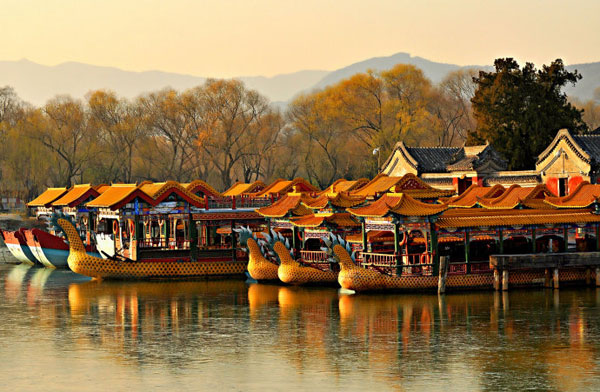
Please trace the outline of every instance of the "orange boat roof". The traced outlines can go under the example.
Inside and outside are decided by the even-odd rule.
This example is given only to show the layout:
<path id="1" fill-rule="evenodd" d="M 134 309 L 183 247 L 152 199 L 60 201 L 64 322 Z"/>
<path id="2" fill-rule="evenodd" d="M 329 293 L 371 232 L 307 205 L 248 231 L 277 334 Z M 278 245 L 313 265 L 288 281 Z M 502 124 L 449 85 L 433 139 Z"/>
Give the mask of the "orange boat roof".
<path id="1" fill-rule="evenodd" d="M 444 212 L 438 219 L 436 223 L 439 227 L 444 228 L 483 227 L 506 226 L 547 225 L 570 223 L 589 223 L 600 222 L 600 215 L 594 214 L 591 209 L 571 209 L 567 210 L 545 209 L 512 209 L 508 210 L 466 209 L 452 209 Z"/>
<path id="2" fill-rule="evenodd" d="M 256 193 L 261 192 L 259 191 L 267 186 L 261 181 L 256 181 L 252 183 L 246 183 L 238 182 L 236 183 L 223 193 L 223 196 L 238 196 L 243 194 Z"/>
<path id="3" fill-rule="evenodd" d="M 559 208 L 586 208 L 597 202 L 600 197 L 600 185 L 590 183 L 586 181 L 579 184 L 569 195 L 561 197 L 547 197 L 545 201 L 546 204 Z"/>
<path id="4" fill-rule="evenodd" d="M 269 195 L 281 194 L 291 192 L 295 189 L 295 192 L 317 192 L 320 190 L 302 178 L 297 178 L 291 181 L 287 180 L 279 179 L 275 181 L 271 184 L 255 195 L 258 197 Z"/>
<path id="5" fill-rule="evenodd" d="M 356 191 L 369 182 L 369 180 L 365 178 L 361 178 L 357 180 L 353 180 L 339 179 L 337 180 L 324 190 L 318 193 L 321 194 L 328 193 L 347 192 Z"/>
<path id="6" fill-rule="evenodd" d="M 421 202 L 403 193 L 386 193 L 377 200 L 366 206 L 350 209 L 347 210 L 355 216 L 366 217 L 383 217 L 392 214 L 406 216 L 429 216 L 438 214 L 444 211 L 449 207 L 445 204 L 430 204 Z"/>
<path id="7" fill-rule="evenodd" d="M 78 201 L 82 202 L 91 197 L 97 197 L 100 193 L 90 184 L 78 184 L 80 185 L 75 185 L 67 192 L 61 197 L 52 203 L 52 206 L 65 206 L 74 207 L 72 204 Z"/>
<path id="8" fill-rule="evenodd" d="M 305 206 L 311 209 L 322 209 L 326 208 L 330 204 L 336 207 L 345 208 L 354 207 L 362 203 L 366 200 L 366 196 L 355 195 L 351 195 L 345 192 L 341 192 L 337 193 L 322 193 L 318 196 L 312 199 L 307 200 L 303 202 Z"/>
<path id="9" fill-rule="evenodd" d="M 360 226 L 360 223 L 354 220 L 349 213 L 333 213 L 329 214 L 313 214 L 300 217 L 295 219 L 291 221 L 295 226 L 300 227 L 318 227 L 323 225 L 323 223 L 327 223 L 335 225 L 341 227 L 353 227 Z"/>
<path id="10" fill-rule="evenodd" d="M 274 218 L 280 218 L 289 214 L 298 215 L 296 216 L 310 214 L 313 212 L 301 203 L 305 200 L 310 200 L 309 196 L 298 193 L 290 193 L 268 206 L 262 207 L 256 210 L 262 216 Z"/>
<path id="11" fill-rule="evenodd" d="M 66 186 L 61 188 L 48 188 L 41 194 L 33 200 L 26 204 L 29 207 L 41 207 L 45 206 L 48 207 L 53 202 L 62 196 L 67 192 Z"/>
<path id="12" fill-rule="evenodd" d="M 154 199 L 156 203 L 160 202 L 167 198 L 170 195 L 174 193 L 187 202 L 197 207 L 204 205 L 204 200 L 200 198 L 177 182 L 173 181 L 166 181 L 168 182 L 142 184 L 139 189 L 146 194 Z"/>
<path id="13" fill-rule="evenodd" d="M 223 195 L 215 189 L 210 185 L 204 181 L 200 180 L 195 180 L 190 183 L 185 183 L 179 184 L 183 187 L 190 192 L 195 194 L 201 192 L 206 195 L 219 197 Z"/>
<path id="14" fill-rule="evenodd" d="M 403 193 L 407 194 L 414 198 L 437 198 L 445 196 L 450 196 L 454 194 L 454 190 L 443 190 L 432 187 L 414 174 L 409 173 L 401 177 L 391 177 L 384 174 L 380 173 L 368 183 L 363 186 L 359 189 L 350 193 L 355 195 L 359 195 L 367 197 L 373 197 L 384 192 Z"/>
<path id="15" fill-rule="evenodd" d="M 460 195 L 450 198 L 446 202 L 450 208 L 470 208 L 475 206 L 480 198 L 492 198 L 500 196 L 506 189 L 502 185 L 498 184 L 491 187 L 483 187 L 473 184 Z"/>
<path id="16" fill-rule="evenodd" d="M 147 183 L 143 183 L 139 185 L 133 184 L 113 184 L 99 196 L 86 204 L 88 207 L 109 208 L 118 208 L 120 204 L 126 203 L 137 196 L 139 196 L 151 204 L 153 204 L 154 200 L 139 189 L 139 188 Z"/>
<path id="17" fill-rule="evenodd" d="M 487 209 L 513 209 L 520 205 L 523 205 L 532 208 L 542 208 L 547 207 L 552 208 L 544 203 L 543 200 L 547 195 L 552 195 L 545 185 L 538 185 L 532 188 L 525 188 L 518 185 L 512 185 L 503 193 L 499 196 L 494 198 L 478 198 L 478 204 Z"/>

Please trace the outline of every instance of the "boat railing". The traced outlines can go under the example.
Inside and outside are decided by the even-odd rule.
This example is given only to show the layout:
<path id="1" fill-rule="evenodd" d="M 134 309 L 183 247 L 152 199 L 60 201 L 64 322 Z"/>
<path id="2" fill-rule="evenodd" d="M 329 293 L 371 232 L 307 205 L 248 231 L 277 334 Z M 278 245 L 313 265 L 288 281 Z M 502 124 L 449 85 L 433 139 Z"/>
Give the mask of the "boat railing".
<path id="1" fill-rule="evenodd" d="M 274 198 L 266 197 L 254 198 L 237 196 L 239 197 L 205 197 L 204 203 L 204 207 L 206 210 L 215 209 L 243 209 L 264 207 L 270 205 L 274 202 Z"/>
<path id="2" fill-rule="evenodd" d="M 229 209 L 234 208 L 234 204 L 231 198 L 209 198 L 205 201 L 206 205 L 206 209 Z"/>
<path id="3" fill-rule="evenodd" d="M 449 275 L 463 275 L 467 273 L 468 268 L 470 268 L 470 273 L 489 273 L 491 270 L 489 265 L 489 261 L 476 261 L 467 263 L 463 261 L 461 262 L 450 262 L 448 272 Z"/>
<path id="4" fill-rule="evenodd" d="M 168 246 L 168 240 L 164 238 L 146 238 L 148 239 L 139 240 L 137 245 L 141 248 L 167 248 Z"/>
<path id="5" fill-rule="evenodd" d="M 170 238 L 168 244 L 168 248 L 171 249 L 190 249 L 190 243 L 191 241 L 187 239 L 174 239 Z"/>
<path id="6" fill-rule="evenodd" d="M 233 198 L 234 206 L 231 208 L 257 208 L 267 206 L 273 203 L 272 198 L 258 198 L 238 197 Z"/>
<path id="7" fill-rule="evenodd" d="M 399 275 L 431 275 L 433 266 L 432 259 L 432 254 L 428 252 L 411 254 L 395 253 L 385 253 L 361 252 L 362 258 L 360 264 L 361 266 L 389 272 L 394 271 Z"/>
<path id="8" fill-rule="evenodd" d="M 317 251 L 301 250 L 300 254 L 303 261 L 314 263 L 329 263 L 329 258 L 326 252 L 321 251 Z"/>

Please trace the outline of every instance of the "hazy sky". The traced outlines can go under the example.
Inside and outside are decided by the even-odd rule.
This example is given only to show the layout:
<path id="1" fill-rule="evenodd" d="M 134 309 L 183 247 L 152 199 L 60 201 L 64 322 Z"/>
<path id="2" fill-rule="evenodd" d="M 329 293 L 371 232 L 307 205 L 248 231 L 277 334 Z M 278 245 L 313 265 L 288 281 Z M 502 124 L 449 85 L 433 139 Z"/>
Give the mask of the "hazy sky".
<path id="1" fill-rule="evenodd" d="M 367 58 L 405 52 L 436 61 L 460 64 L 491 64 L 496 57 L 509 56 L 542 64 L 561 57 L 567 64 L 600 61 L 600 0 L 453 0 L 364 0 L 301 0 L 297 1 L 269 0 L 2 0 L 0 60 L 16 60 L 24 58 L 47 65 L 70 61 L 118 67 L 129 70 L 160 70 L 204 76 L 223 77 L 257 75 L 272 75 L 306 69 L 332 70 Z"/>

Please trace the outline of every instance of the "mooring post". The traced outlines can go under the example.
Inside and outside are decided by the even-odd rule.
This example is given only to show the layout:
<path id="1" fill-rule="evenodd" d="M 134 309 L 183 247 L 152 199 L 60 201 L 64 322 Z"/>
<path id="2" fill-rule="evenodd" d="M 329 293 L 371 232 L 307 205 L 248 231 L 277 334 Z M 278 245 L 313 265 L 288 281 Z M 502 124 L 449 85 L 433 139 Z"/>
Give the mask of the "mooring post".
<path id="1" fill-rule="evenodd" d="M 600 287 L 600 267 L 596 267 L 595 272 L 596 287 Z"/>
<path id="2" fill-rule="evenodd" d="M 559 270 L 558 268 L 554 268 L 553 273 L 553 285 L 554 289 L 559 289 Z"/>
<path id="3" fill-rule="evenodd" d="M 591 285 L 591 268 L 587 267 L 589 268 L 586 268 L 586 284 L 587 286 Z"/>
<path id="4" fill-rule="evenodd" d="M 493 272 L 493 284 L 494 290 L 499 291 L 501 290 L 501 281 L 500 274 L 501 276 L 501 271 L 497 269 L 494 269 Z"/>
<path id="5" fill-rule="evenodd" d="M 444 294 L 446 290 L 446 281 L 448 269 L 448 260 L 447 256 L 441 256 L 440 259 L 439 277 L 438 282 L 438 294 Z"/>
<path id="6" fill-rule="evenodd" d="M 505 270 L 502 271 L 502 290 L 504 291 L 508 291 L 509 279 L 509 271 L 505 269 Z"/>
<path id="7" fill-rule="evenodd" d="M 552 279 L 551 272 L 549 268 L 546 268 L 544 272 L 545 272 L 544 279 L 544 287 L 547 288 L 552 288 Z"/>

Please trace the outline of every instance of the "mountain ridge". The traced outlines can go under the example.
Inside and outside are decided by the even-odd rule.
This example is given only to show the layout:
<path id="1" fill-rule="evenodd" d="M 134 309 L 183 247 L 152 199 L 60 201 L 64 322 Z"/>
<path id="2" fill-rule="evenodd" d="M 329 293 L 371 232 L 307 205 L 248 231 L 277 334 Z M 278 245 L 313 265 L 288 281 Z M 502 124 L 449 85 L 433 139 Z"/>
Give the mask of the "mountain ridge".
<path id="1" fill-rule="evenodd" d="M 0 61 L 0 86 L 10 85 L 22 99 L 35 105 L 43 105 L 48 99 L 61 94 L 68 94 L 77 98 L 83 98 L 88 91 L 99 89 L 107 89 L 115 91 L 118 95 L 131 99 L 141 94 L 169 87 L 179 90 L 187 89 L 203 83 L 207 77 L 156 70 L 138 71 L 129 71 L 111 66 L 92 65 L 74 61 L 68 61 L 52 66 L 42 65 L 26 59 L 12 61 Z M 378 71 L 389 69 L 399 63 L 412 64 L 422 69 L 425 75 L 434 83 L 438 83 L 450 72 L 458 69 L 473 68 L 489 70 L 493 68 L 488 65 L 473 65 L 461 66 L 454 64 L 433 61 L 403 52 L 399 52 L 392 55 L 369 58 L 332 71 L 320 70 L 304 70 L 267 77 L 263 76 L 242 76 L 234 78 L 244 82 L 247 87 L 257 90 L 268 98 L 278 107 L 283 107 L 298 94 L 312 91 L 334 84 L 359 72 L 366 72 L 369 68 Z M 567 65 L 568 70 L 576 69 L 584 76 L 575 87 L 569 86 L 565 89 L 566 93 L 582 100 L 592 99 L 594 88 L 600 87 L 600 62 Z"/>

